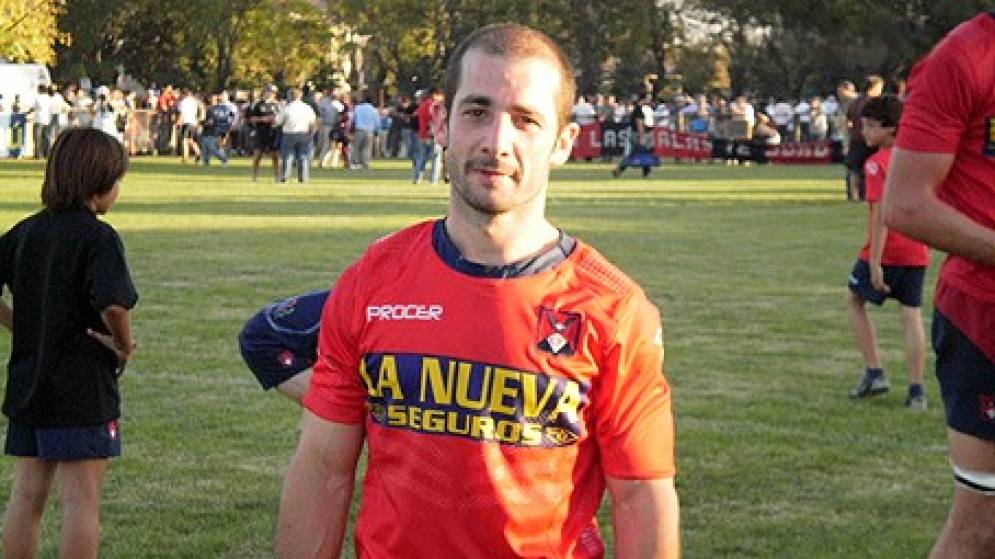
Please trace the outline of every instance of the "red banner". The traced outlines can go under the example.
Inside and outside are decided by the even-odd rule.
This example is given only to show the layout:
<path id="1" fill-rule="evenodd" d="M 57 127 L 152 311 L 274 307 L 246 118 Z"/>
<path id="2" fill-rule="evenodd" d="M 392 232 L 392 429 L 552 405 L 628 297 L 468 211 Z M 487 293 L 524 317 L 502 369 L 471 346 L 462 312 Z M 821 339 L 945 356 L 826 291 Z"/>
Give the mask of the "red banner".
<path id="1" fill-rule="evenodd" d="M 676 131 L 670 128 L 661 127 L 650 130 L 655 154 L 662 158 L 685 160 L 706 160 L 714 158 L 742 159 L 785 164 L 831 164 L 834 160 L 833 148 L 828 141 L 816 142 L 788 143 L 763 148 L 745 140 L 716 140 L 716 146 L 707 134 Z M 592 159 L 604 156 L 621 157 L 633 131 L 624 124 L 612 123 L 607 125 L 597 124 L 581 125 L 579 134 L 574 144 L 572 155 L 578 159 Z"/>
<path id="2" fill-rule="evenodd" d="M 693 159 L 698 160 L 712 158 L 712 143 L 707 134 L 678 132 L 668 128 L 652 129 L 652 134 L 655 153 L 660 157 L 680 159 Z"/>

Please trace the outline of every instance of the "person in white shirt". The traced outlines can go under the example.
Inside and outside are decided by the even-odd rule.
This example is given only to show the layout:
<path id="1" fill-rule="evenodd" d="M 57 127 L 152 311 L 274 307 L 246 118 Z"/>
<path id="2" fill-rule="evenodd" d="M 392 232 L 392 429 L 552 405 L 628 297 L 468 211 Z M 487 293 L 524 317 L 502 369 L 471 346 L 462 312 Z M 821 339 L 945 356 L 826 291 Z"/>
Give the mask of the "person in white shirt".
<path id="1" fill-rule="evenodd" d="M 49 127 L 47 131 L 49 146 L 54 145 L 54 141 L 58 136 L 69 124 L 69 105 L 59 90 L 54 84 L 51 88 L 51 115 Z"/>
<path id="2" fill-rule="evenodd" d="M 770 114 L 779 132 L 780 139 L 787 138 L 792 126 L 794 115 L 794 109 L 791 104 L 783 100 L 775 103 L 772 108 L 774 114 Z"/>
<path id="3" fill-rule="evenodd" d="M 821 141 L 827 138 L 829 130 L 829 121 L 825 110 L 825 106 L 820 97 L 813 97 L 811 103 L 811 110 L 810 139 L 816 141 Z"/>
<path id="4" fill-rule="evenodd" d="M 48 86 L 41 85 L 38 89 L 38 93 L 36 97 L 34 105 L 30 111 L 33 117 L 33 151 L 35 160 L 43 157 L 47 158 L 50 145 L 48 137 L 48 131 L 52 115 L 51 108 L 52 100 L 50 95 Z"/>
<path id="5" fill-rule="evenodd" d="M 281 156 L 281 167 L 280 182 L 285 183 L 290 177 L 291 158 L 296 163 L 299 182 L 303 183 L 308 180 L 312 145 L 312 138 L 317 126 L 317 116 L 312 108 L 303 101 L 303 93 L 301 89 L 296 88 L 291 91 L 291 101 L 277 116 L 273 126 L 282 127 Z"/>
<path id="6" fill-rule="evenodd" d="M 576 104 L 572 107 L 571 115 L 574 122 L 582 125 L 595 123 L 597 119 L 596 109 L 588 102 L 584 96 L 578 96 Z"/>
<path id="7" fill-rule="evenodd" d="M 178 105 L 178 111 L 179 115 L 178 124 L 180 128 L 179 139 L 181 146 L 181 159 L 185 164 L 188 160 L 190 152 L 195 153 L 195 160 L 199 161 L 201 154 L 199 143 L 198 126 L 200 119 L 200 106 L 197 99 L 189 88 L 183 88 L 183 96 Z"/>

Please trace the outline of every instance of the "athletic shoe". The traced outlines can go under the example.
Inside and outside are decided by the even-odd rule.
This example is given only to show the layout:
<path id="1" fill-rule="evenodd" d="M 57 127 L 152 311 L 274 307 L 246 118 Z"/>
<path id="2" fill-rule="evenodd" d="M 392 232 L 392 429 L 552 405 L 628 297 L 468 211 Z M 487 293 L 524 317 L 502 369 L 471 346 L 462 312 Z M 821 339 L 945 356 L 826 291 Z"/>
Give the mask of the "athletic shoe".
<path id="1" fill-rule="evenodd" d="M 886 393 L 891 389 L 887 379 L 884 375 L 873 376 L 865 372 L 859 383 L 849 391 L 850 398 L 864 398 Z"/>
<path id="2" fill-rule="evenodd" d="M 925 395 L 919 395 L 911 396 L 911 395 L 906 398 L 905 403 L 905 407 L 915 410 L 920 411 L 925 411 L 927 408 L 927 401 Z"/>

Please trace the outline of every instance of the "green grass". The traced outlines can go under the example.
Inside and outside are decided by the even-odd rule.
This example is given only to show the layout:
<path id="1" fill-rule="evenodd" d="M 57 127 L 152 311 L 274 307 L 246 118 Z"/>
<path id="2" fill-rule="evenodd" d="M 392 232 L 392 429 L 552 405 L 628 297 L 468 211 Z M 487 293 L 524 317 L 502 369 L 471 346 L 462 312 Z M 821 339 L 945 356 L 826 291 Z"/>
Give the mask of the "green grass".
<path id="1" fill-rule="evenodd" d="M 895 391 L 872 402 L 850 402 L 845 395 L 861 368 L 844 312 L 845 279 L 865 235 L 866 208 L 845 202 L 839 167 L 736 167 L 670 164 L 643 181 L 636 172 L 614 181 L 603 164 L 575 164 L 555 173 L 548 211 L 554 223 L 589 242 L 634 277 L 663 310 L 666 326 L 666 370 L 675 392 L 683 534 L 687 557 L 924 557 L 945 519 L 951 489 L 941 404 L 931 366 L 926 380 L 931 409 L 920 415 L 902 408 L 905 384 L 899 313 L 894 303 L 873 312 Z M 332 284 L 340 272 L 375 238 L 413 222 L 445 213 L 447 188 L 408 184 L 409 169 L 401 162 L 377 162 L 372 173 L 317 171 L 310 185 L 249 183 L 245 160 L 223 169 L 183 166 L 172 159 L 134 159 L 119 202 L 106 218 L 123 236 L 140 299 L 133 321 L 140 348 L 122 384 L 124 457 L 112 462 L 104 492 L 102 557 L 270 557 L 283 470 L 296 444 L 301 410 L 277 394 L 262 392 L 239 358 L 235 338 L 243 322 L 271 299 Z M 0 161 L 0 230 L 37 209 L 42 167 L 35 162 Z M 42 557 L 54 557 L 58 515 L 48 511 Z M 13 460 L 0 459 L 0 502 L 8 499 Z M 0 353 L 9 355 L 9 336 L 0 334 Z M 928 278 L 927 300 L 935 282 L 935 266 Z"/>

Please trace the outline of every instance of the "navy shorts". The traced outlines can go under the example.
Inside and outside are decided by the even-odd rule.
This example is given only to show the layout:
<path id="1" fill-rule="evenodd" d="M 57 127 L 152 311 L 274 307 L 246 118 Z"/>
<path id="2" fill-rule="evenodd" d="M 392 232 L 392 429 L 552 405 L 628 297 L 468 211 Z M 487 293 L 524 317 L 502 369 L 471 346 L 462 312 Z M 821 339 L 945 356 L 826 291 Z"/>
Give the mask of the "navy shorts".
<path id="1" fill-rule="evenodd" d="M 113 420 L 101 425 L 78 427 L 34 427 L 10 419 L 5 444 L 5 454 L 20 457 L 35 457 L 47 461 L 64 461 L 107 458 L 121 456 L 121 435 L 118 420 Z"/>
<path id="2" fill-rule="evenodd" d="M 936 372 L 945 406 L 948 426 L 956 431 L 987 440 L 995 441 L 995 365 L 952 323 L 938 311 L 934 311 L 932 330 L 933 347 L 936 354 Z"/>
<path id="3" fill-rule="evenodd" d="M 325 290 L 305 294 L 272 303 L 251 318 L 246 324 L 239 335 L 239 344 L 242 357 L 263 388 L 268 390 L 309 369 L 314 365 L 321 314 L 330 291 Z"/>
<path id="4" fill-rule="evenodd" d="M 855 264 L 848 279 L 848 287 L 854 293 L 876 305 L 881 306 L 887 298 L 894 298 L 907 307 L 922 307 L 923 290 L 926 268 L 922 266 L 895 266 L 887 265 L 883 266 L 884 282 L 890 289 L 890 293 L 884 294 L 875 290 L 871 283 L 869 262 L 859 259 Z"/>

